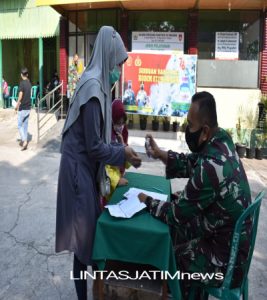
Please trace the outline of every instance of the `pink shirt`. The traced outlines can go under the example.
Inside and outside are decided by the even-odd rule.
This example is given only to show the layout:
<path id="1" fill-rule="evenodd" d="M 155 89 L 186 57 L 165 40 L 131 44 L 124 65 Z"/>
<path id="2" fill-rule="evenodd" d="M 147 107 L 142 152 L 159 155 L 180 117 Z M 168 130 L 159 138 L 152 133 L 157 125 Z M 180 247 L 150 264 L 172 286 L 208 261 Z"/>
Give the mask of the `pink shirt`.
<path id="1" fill-rule="evenodd" d="M 6 81 L 3 81 L 3 94 L 7 96 L 9 95 L 8 89 L 8 85 Z"/>

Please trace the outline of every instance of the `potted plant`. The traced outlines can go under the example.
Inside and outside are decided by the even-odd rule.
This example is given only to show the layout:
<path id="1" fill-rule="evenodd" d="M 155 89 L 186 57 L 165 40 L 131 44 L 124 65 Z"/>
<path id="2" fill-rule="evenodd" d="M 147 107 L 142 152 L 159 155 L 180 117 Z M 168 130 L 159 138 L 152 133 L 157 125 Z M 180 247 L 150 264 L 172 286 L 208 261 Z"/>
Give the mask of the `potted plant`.
<path id="1" fill-rule="evenodd" d="M 224 130 L 229 134 L 229 135 L 232 139 L 233 137 L 233 129 L 232 128 L 228 128 Z"/>
<path id="2" fill-rule="evenodd" d="M 147 122 L 147 115 L 139 115 L 140 127 L 141 130 L 146 130 Z"/>
<path id="3" fill-rule="evenodd" d="M 169 118 L 165 116 L 163 119 L 163 130 L 165 131 L 169 131 L 170 129 L 170 122 Z"/>
<path id="4" fill-rule="evenodd" d="M 258 133 L 260 134 L 256 134 L 256 142 L 255 157 L 256 159 L 261 160 L 263 157 L 263 150 L 262 150 L 265 140 L 264 133 Z"/>
<path id="5" fill-rule="evenodd" d="M 236 146 L 236 150 L 240 158 L 243 158 L 245 154 L 246 150 L 245 137 L 245 129 L 241 128 L 241 119 L 239 116 L 238 121 L 238 122 L 236 126 L 237 140 Z"/>
<path id="6" fill-rule="evenodd" d="M 251 159 L 253 159 L 255 156 L 255 148 L 249 146 L 247 147 L 246 148 L 246 158 Z"/>
<path id="7" fill-rule="evenodd" d="M 188 122 L 186 118 L 185 118 L 182 125 L 180 130 L 182 131 L 180 132 L 185 132 L 186 128 L 188 124 Z"/>
<path id="8" fill-rule="evenodd" d="M 247 111 L 246 116 L 247 133 L 247 144 L 248 146 L 246 148 L 246 156 L 249 160 L 250 159 L 254 158 L 255 154 L 255 148 L 251 146 L 251 138 L 253 129 L 256 127 L 256 115 L 251 109 Z"/>
<path id="9" fill-rule="evenodd" d="M 250 145 L 246 147 L 246 158 L 251 159 L 253 159 L 255 156 L 255 148 L 251 147 L 250 146 Z"/>
<path id="10" fill-rule="evenodd" d="M 173 132 L 177 132 L 179 129 L 179 127 L 180 123 L 176 121 L 175 120 L 172 124 L 172 128 Z"/>
<path id="11" fill-rule="evenodd" d="M 267 146 L 267 121 L 266 119 L 264 125 L 263 123 L 263 127 L 256 135 L 256 141 L 255 158 L 258 159 L 262 159 L 264 156 L 266 149 L 265 147 Z"/>
<path id="12" fill-rule="evenodd" d="M 236 126 L 236 137 L 237 143 L 235 144 L 236 148 L 236 150 L 240 158 L 242 158 L 245 156 L 246 148 L 245 139 L 246 131 L 244 127 L 243 129 L 243 123 L 245 119 L 244 111 L 243 106 L 240 106 L 238 110 L 238 120 Z"/>
<path id="13" fill-rule="evenodd" d="M 153 116 L 152 125 L 152 130 L 154 131 L 158 131 L 159 127 L 159 117 L 157 116 Z"/>
<path id="14" fill-rule="evenodd" d="M 128 116 L 130 116 L 130 118 L 128 120 L 128 124 L 127 125 L 128 129 L 133 129 L 133 115 L 132 114 Z"/>
<path id="15" fill-rule="evenodd" d="M 258 104 L 259 110 L 258 121 L 258 125 L 257 127 L 262 129 L 266 120 L 267 104 L 267 94 L 261 94 L 260 101 Z"/>

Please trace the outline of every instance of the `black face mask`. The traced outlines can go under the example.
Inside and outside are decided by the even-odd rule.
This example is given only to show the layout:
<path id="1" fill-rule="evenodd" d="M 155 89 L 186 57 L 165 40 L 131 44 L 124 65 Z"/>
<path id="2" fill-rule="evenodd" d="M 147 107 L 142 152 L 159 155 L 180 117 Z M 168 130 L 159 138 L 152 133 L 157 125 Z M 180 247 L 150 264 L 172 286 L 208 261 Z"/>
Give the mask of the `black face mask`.
<path id="1" fill-rule="evenodd" d="M 186 142 L 191 152 L 201 152 L 203 149 L 206 143 L 207 142 L 203 142 L 199 145 L 198 146 L 199 138 L 203 129 L 203 127 L 202 127 L 198 130 L 194 132 L 190 132 L 189 130 L 189 126 L 186 127 L 185 138 Z"/>

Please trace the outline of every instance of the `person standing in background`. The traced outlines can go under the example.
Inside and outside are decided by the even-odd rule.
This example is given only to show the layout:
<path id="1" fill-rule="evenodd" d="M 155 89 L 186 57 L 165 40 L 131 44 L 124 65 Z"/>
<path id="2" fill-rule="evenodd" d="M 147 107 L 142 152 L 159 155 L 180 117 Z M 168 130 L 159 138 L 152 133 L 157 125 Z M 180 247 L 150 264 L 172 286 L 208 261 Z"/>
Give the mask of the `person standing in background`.
<path id="1" fill-rule="evenodd" d="M 30 81 L 28 77 L 28 70 L 25 66 L 21 70 L 21 77 L 22 79 L 19 86 L 19 92 L 17 104 L 14 111 L 18 111 L 18 128 L 21 139 L 20 143 L 19 144 L 22 148 L 21 150 L 23 151 L 27 149 L 28 143 L 28 124 L 31 106 L 31 88 L 32 86 Z"/>
<path id="2" fill-rule="evenodd" d="M 4 76 L 2 79 L 2 88 L 3 96 L 4 104 L 4 108 L 7 108 L 8 103 L 7 103 L 9 95 L 8 85 L 7 82 L 6 83 Z"/>
<path id="3" fill-rule="evenodd" d="M 116 144 L 125 145 L 123 146 L 128 146 L 128 131 L 126 123 L 127 121 L 127 117 L 122 101 L 119 99 L 115 99 L 112 103 L 112 124 L 111 143 Z M 127 162 L 120 166 L 116 166 L 106 165 L 106 170 L 108 175 L 110 179 L 111 186 L 111 190 L 110 194 L 102 199 L 102 206 L 104 207 L 108 201 L 111 197 L 117 186 L 123 186 L 128 184 L 128 180 L 123 177 L 125 173 L 125 169 L 127 169 L 132 165 Z"/>
<path id="4" fill-rule="evenodd" d="M 51 78 L 50 82 L 48 83 L 46 88 L 47 88 L 48 91 L 52 91 L 53 89 L 59 85 L 59 77 L 57 71 L 58 70 L 54 70 L 54 71 Z"/>

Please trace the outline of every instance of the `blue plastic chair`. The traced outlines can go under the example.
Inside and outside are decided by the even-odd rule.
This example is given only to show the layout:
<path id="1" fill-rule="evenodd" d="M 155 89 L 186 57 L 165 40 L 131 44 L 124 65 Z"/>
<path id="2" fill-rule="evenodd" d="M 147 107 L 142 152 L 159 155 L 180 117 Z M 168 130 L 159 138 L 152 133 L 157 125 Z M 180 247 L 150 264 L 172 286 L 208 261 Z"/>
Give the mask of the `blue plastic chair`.
<path id="1" fill-rule="evenodd" d="M 262 190 L 257 196 L 255 200 L 242 214 L 237 221 L 235 227 L 233 235 L 228 266 L 222 285 L 218 288 L 212 287 L 207 287 L 204 285 L 196 285 L 201 288 L 204 293 L 204 298 L 208 300 L 208 295 L 211 295 L 219 299 L 226 300 L 239 300 L 242 294 L 244 300 L 248 300 L 248 274 L 251 261 L 254 249 L 257 232 L 259 214 L 261 202 L 265 194 Z M 236 261 L 242 228 L 244 221 L 251 215 L 252 223 L 252 228 L 250 248 L 249 250 L 247 262 L 244 271 L 244 276 L 240 287 L 231 289 L 231 285 L 235 263 Z M 192 287 L 190 293 L 189 299 L 194 299 L 195 289 L 196 288 Z"/>
<path id="2" fill-rule="evenodd" d="M 8 101 L 9 99 L 9 106 L 12 106 L 12 100 L 13 100 L 17 101 L 18 97 L 18 86 L 14 86 L 12 90 L 12 94 L 9 98 Z"/>
<path id="3" fill-rule="evenodd" d="M 33 107 L 36 103 L 37 95 L 38 86 L 32 86 L 31 91 L 31 104 Z"/>

